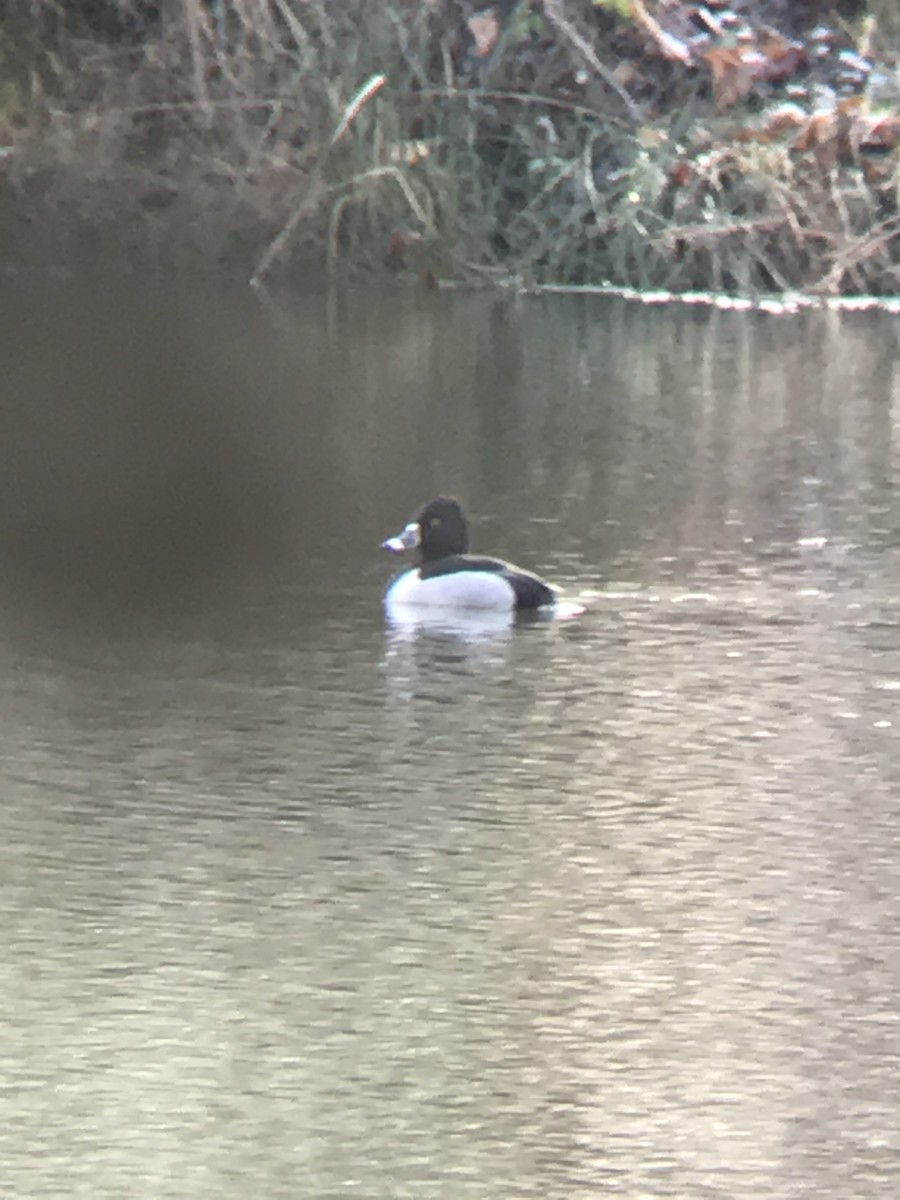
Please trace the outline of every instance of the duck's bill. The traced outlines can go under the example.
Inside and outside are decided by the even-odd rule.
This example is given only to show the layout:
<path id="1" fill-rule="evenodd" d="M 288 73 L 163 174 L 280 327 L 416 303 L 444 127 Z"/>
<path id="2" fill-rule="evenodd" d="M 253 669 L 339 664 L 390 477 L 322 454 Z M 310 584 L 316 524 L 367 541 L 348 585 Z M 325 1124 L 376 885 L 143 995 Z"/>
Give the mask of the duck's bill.
<path id="1" fill-rule="evenodd" d="M 394 553 L 401 553 L 407 550 L 415 548 L 419 543 L 420 537 L 420 530 L 417 522 L 410 522 L 400 534 L 385 540 L 382 544 L 382 548 Z"/>

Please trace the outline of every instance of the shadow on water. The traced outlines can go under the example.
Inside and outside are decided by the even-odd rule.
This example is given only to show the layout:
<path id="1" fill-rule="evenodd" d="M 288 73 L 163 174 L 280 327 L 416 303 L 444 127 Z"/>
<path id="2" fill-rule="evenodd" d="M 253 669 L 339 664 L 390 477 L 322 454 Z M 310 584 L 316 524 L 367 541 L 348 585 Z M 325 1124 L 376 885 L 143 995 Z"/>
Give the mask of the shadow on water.
<path id="1" fill-rule="evenodd" d="M 891 1198 L 896 1192 L 897 991 L 900 609 L 897 327 L 884 318 L 806 314 L 782 322 L 751 315 L 640 310 L 618 303 L 354 295 L 286 304 L 278 318 L 228 289 L 125 288 L 120 281 L 97 290 L 8 293 L 3 350 L 10 367 L 0 423 L 0 986 L 3 990 L 0 1176 L 11 1195 L 243 1197 L 248 1177 L 263 1195 L 466 1197 L 600 1195 Z M 472 514 L 474 546 L 542 573 L 587 610 L 577 621 L 389 625 L 380 607 L 391 564 L 377 547 L 424 498 L 456 492 Z"/>
<path id="2" fill-rule="evenodd" d="M 136 287 L 116 280 L 69 292 L 27 288 L 5 307 L 5 361 L 15 363 L 0 416 L 0 539 L 5 587 L 19 586 L 28 603 L 71 611 L 98 609 L 107 617 L 198 598 L 208 601 L 210 588 L 273 566 L 302 530 L 311 550 L 320 546 L 316 516 L 327 497 L 328 461 L 323 447 L 328 365 L 310 338 L 296 374 L 288 378 L 269 320 L 249 302 L 239 306 L 202 288 L 187 296 L 155 286 Z"/>

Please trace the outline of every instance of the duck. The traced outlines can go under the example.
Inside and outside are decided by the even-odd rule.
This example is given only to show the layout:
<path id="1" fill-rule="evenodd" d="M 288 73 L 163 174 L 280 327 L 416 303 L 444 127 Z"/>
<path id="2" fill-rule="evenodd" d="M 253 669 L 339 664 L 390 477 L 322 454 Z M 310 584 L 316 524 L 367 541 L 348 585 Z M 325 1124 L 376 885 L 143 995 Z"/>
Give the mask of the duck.
<path id="1" fill-rule="evenodd" d="M 461 610 L 524 611 L 545 608 L 556 604 L 556 591 L 537 575 L 497 558 L 470 555 L 468 523 L 460 503 L 450 496 L 439 496 L 422 506 L 400 533 L 385 540 L 381 547 L 395 554 L 418 549 L 419 564 L 402 572 L 389 585 L 384 597 L 385 607 L 428 606 Z"/>

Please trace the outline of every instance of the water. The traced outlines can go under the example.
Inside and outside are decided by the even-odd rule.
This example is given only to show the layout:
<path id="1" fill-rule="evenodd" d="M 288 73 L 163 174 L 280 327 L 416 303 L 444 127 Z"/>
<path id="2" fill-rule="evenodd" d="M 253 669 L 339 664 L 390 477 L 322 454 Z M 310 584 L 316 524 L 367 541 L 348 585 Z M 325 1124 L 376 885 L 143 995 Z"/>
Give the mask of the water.
<path id="1" fill-rule="evenodd" d="M 900 1165 L 900 847 L 898 843 L 900 655 L 897 326 L 877 318 L 650 313 L 620 305 L 436 297 L 415 305 L 300 305 L 279 318 L 226 295 L 147 325 L 127 304 L 71 305 L 48 354 L 42 317 L 31 312 L 18 360 L 19 408 L 4 433 L 7 562 L 0 677 L 0 1189 L 15 1197 L 455 1197 L 894 1197 Z M 495 627 L 386 628 L 378 600 L 390 570 L 376 547 L 436 491 L 457 491 L 472 512 L 475 544 L 542 571 L 587 611 L 580 619 Z M 133 397 L 127 421 L 108 397 Z"/>

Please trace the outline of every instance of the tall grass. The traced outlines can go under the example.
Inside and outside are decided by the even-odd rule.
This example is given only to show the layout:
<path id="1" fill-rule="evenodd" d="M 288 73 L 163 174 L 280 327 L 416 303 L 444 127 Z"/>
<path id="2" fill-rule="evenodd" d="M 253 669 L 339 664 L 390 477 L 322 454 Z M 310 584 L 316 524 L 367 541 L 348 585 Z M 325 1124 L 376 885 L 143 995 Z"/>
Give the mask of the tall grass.
<path id="1" fill-rule="evenodd" d="M 856 172 L 800 170 L 785 149 L 735 141 L 728 117 L 716 119 L 702 80 L 673 64 L 656 63 L 654 94 L 625 87 L 615 70 L 633 32 L 613 7 L 554 0 L 505 5 L 494 37 L 478 45 L 469 20 L 477 6 L 443 0 L 136 0 L 21 0 L 0 15 L 0 149 L 7 169 L 0 196 L 49 228 L 100 231 L 99 245 L 142 248 L 171 261 L 181 253 L 232 260 L 255 281 L 385 267 L 417 277 L 481 281 L 614 283 L 678 289 L 714 286 L 738 292 L 816 286 L 826 289 L 894 287 L 896 180 L 868 190 Z M 869 228 L 887 232 L 864 244 Z"/>

